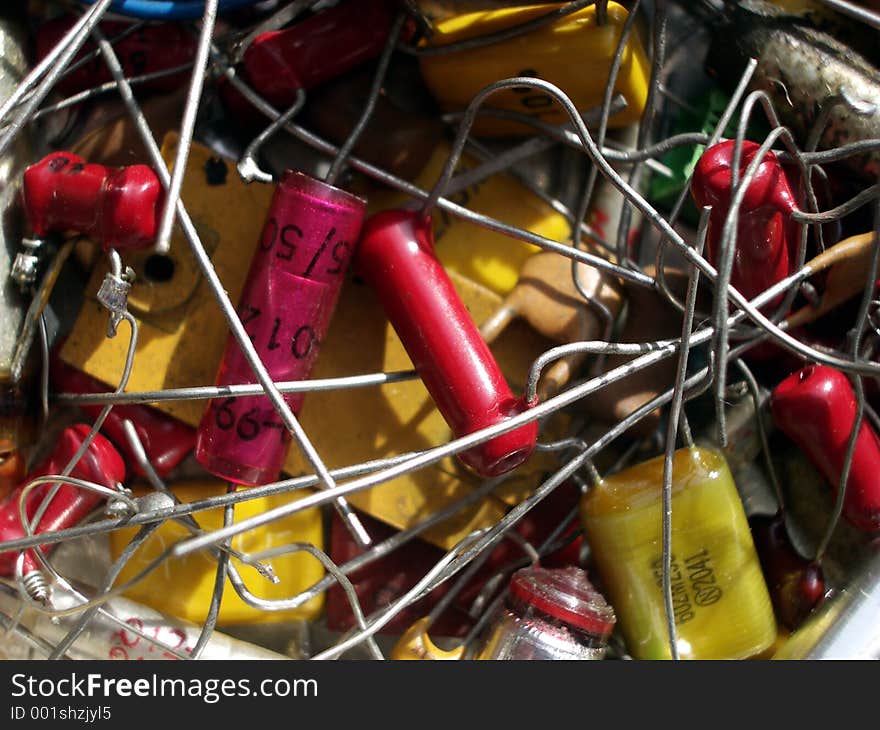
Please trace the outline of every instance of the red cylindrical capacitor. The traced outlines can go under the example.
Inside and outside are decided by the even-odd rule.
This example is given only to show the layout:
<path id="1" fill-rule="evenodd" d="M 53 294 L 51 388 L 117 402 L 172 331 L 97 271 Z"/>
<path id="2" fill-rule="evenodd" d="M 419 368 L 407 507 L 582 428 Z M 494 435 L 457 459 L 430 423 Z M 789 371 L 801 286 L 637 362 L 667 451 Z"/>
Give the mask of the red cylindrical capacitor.
<path id="1" fill-rule="evenodd" d="M 361 227 L 367 206 L 363 199 L 297 171 L 287 171 L 276 189 L 259 246 L 255 254 L 237 311 L 267 370 L 275 381 L 304 380 L 309 376 L 330 321 Z M 202 419 L 197 435 L 196 458 L 210 472 L 226 480 L 246 484 L 262 484 L 277 480 L 288 448 L 290 436 L 267 397 L 257 396 L 213 400 Z M 230 336 L 217 379 L 218 386 L 254 382 L 254 377 L 236 342 Z M 284 396 L 294 413 L 301 409 L 303 394 Z"/>
<path id="2" fill-rule="evenodd" d="M 25 484 L 37 477 L 61 473 L 92 429 L 83 423 L 64 429 L 50 456 L 30 472 L 26 481 L 14 491 L 0 509 L 0 543 L 25 536 L 19 513 L 19 504 Z M 94 492 L 63 483 L 34 531 L 36 535 L 76 526 L 105 498 Z M 107 440 L 98 433 L 71 473 L 72 477 L 93 482 L 112 489 L 125 480 L 125 466 L 121 457 Z M 33 518 L 44 496 L 53 485 L 45 484 L 34 488 L 28 493 L 25 511 L 29 519 Z M 0 552 L 0 575 L 9 577 L 13 574 L 18 552 Z M 39 568 L 36 556 L 25 554 L 23 575 Z M 52 546 L 43 546 L 42 551 L 47 554 Z"/>
<path id="3" fill-rule="evenodd" d="M 513 396 L 503 374 L 434 252 L 431 220 L 414 211 L 390 210 L 372 216 L 365 224 L 356 258 L 358 271 L 378 293 L 386 314 L 440 411 L 456 436 L 460 437 L 502 422 L 524 411 L 527 404 Z M 501 435 L 459 454 L 460 459 L 483 476 L 494 476 L 507 472 L 524 462 L 535 448 L 538 424 L 533 422 Z"/>
<path id="4" fill-rule="evenodd" d="M 189 33 L 184 25 L 176 23 L 144 24 L 113 44 L 126 77 L 145 75 L 184 65 L 194 59 L 197 45 L 195 37 Z M 59 80 L 57 87 L 62 93 L 70 95 L 101 85 L 112 80 L 112 76 L 101 55 L 92 59 Z M 36 41 L 37 60 L 41 60 L 53 49 L 76 22 L 73 17 L 62 17 L 44 24 L 37 30 Z M 187 77 L 186 70 L 172 75 L 163 76 L 134 86 L 135 91 L 140 89 L 154 91 L 170 92 L 176 90 Z M 101 31 L 110 40 L 124 32 L 131 25 L 123 22 L 105 21 L 100 24 Z M 95 44 L 87 42 L 73 60 L 77 62 L 89 53 L 95 51 Z"/>
<path id="5" fill-rule="evenodd" d="M 160 476 L 165 476 L 181 462 L 195 446 L 195 429 L 148 405 L 115 405 L 103 423 L 101 430 L 125 456 L 136 473 L 142 474 L 125 432 L 124 421 L 131 421 L 144 447 L 148 460 Z M 109 389 L 99 381 L 70 366 L 56 356 L 52 360 L 51 370 L 53 382 L 57 389 L 72 393 L 105 393 Z M 81 409 L 93 419 L 97 417 L 102 409 L 100 405 L 80 405 Z"/>
<path id="6" fill-rule="evenodd" d="M 786 435 L 795 442 L 836 491 L 839 485 L 849 437 L 856 418 L 857 402 L 852 386 L 844 374 L 830 367 L 811 365 L 789 376 L 776 387 L 771 398 L 771 409 L 775 422 Z M 880 439 L 866 418 L 862 422 L 857 436 L 853 458 L 847 482 L 843 513 L 844 517 L 859 529 L 871 532 L 880 528 Z"/>
<path id="7" fill-rule="evenodd" d="M 25 209 L 33 233 L 40 238 L 54 232 L 71 230 L 87 235 L 101 242 L 104 248 L 141 249 L 151 246 L 157 233 L 164 195 L 162 184 L 154 170 L 144 165 L 113 168 L 87 163 L 80 157 L 68 152 L 53 152 L 25 170 L 22 189 Z"/>
<path id="8" fill-rule="evenodd" d="M 746 297 L 751 299 L 791 273 L 796 260 L 798 240 L 798 225 L 790 216 L 796 209 L 796 200 L 784 170 L 775 154 L 770 150 L 763 158 L 740 206 L 731 284 Z M 721 236 L 732 198 L 732 169 L 735 140 L 727 140 L 710 147 L 703 153 L 694 170 L 690 191 L 698 207 L 712 206 L 706 245 L 709 260 L 716 266 L 720 255 Z M 756 143 L 744 140 L 738 173 L 740 181 L 760 146 Z M 767 306 L 778 304 L 780 297 Z"/>
<path id="9" fill-rule="evenodd" d="M 268 101 L 279 109 L 287 108 L 292 104 L 298 89 L 308 89 L 337 76 L 381 54 L 393 24 L 395 12 L 393 0 L 346 0 L 336 6 L 314 15 L 283 30 L 268 32 L 257 37 L 247 50 L 243 59 L 244 75 L 253 87 Z"/>

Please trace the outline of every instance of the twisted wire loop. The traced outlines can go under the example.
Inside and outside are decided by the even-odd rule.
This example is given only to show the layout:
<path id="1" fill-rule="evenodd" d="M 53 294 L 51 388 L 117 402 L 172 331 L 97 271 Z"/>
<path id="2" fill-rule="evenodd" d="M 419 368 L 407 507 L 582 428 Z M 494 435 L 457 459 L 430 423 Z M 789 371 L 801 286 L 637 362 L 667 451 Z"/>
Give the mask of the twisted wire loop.
<path id="1" fill-rule="evenodd" d="M 258 382 L 221 387 L 208 384 L 141 392 L 127 390 L 138 341 L 137 320 L 126 311 L 116 314 L 129 324 L 128 354 L 116 389 L 102 393 L 48 393 L 48 336 L 41 318 L 44 401 L 54 406 L 103 405 L 85 441 L 61 472 L 28 481 L 19 504 L 23 536 L 0 544 L 0 551 L 18 551 L 14 579 L 1 581 L 0 590 L 18 592 L 22 606 L 15 615 L 0 614 L 1 638 L 17 632 L 52 658 L 65 657 L 92 621 L 115 617 L 105 606 L 168 562 L 199 552 L 217 563 L 212 596 L 194 651 L 176 657 L 198 659 L 214 633 L 225 586 L 253 609 L 269 612 L 294 610 L 338 584 L 350 606 L 355 626 L 333 644 L 315 651 L 314 659 L 340 658 L 362 644 L 371 658 L 384 658 L 375 635 L 407 608 L 445 582 L 453 581 L 449 592 L 430 614 L 431 623 L 445 610 L 502 539 L 515 540 L 523 552 L 508 569 L 536 562 L 561 543 L 563 523 L 537 548 L 513 532 L 520 521 L 566 481 L 587 485 L 600 477 L 593 461 L 614 443 L 629 440 L 614 470 L 651 448 L 664 456 L 662 495 L 662 584 L 671 656 L 679 658 L 671 583 L 672 459 L 678 439 L 694 444 L 685 407 L 705 395 L 714 405 L 717 444 L 727 444 L 728 374 L 742 374 L 757 406 L 758 382 L 741 357 L 760 344 L 773 343 L 802 360 L 835 367 L 851 377 L 859 406 L 835 505 L 816 553 L 825 555 L 841 515 L 858 430 L 864 418 L 878 420 L 866 402 L 862 379 L 880 377 L 880 366 L 872 357 L 880 330 L 880 305 L 874 291 L 880 255 L 875 234 L 868 274 L 847 346 L 835 350 L 800 339 L 786 318 L 798 294 L 814 292 L 807 243 L 811 230 L 821 253 L 834 245 L 823 227 L 869 205 L 880 211 L 880 182 L 831 209 L 821 210 L 813 181 L 827 175 L 826 166 L 880 149 L 880 140 L 861 140 L 821 151 L 816 148 L 834 107 L 844 104 L 853 114 L 868 113 L 861 101 L 830 93 L 802 150 L 765 91 L 748 91 L 758 60 L 750 60 L 713 131 L 656 137 L 670 106 L 683 103 L 668 87 L 671 72 L 686 59 L 670 37 L 669 2 L 655 2 L 651 19 L 636 1 L 617 48 L 601 105 L 581 111 L 563 89 L 531 75 L 497 80 L 476 94 L 465 110 L 441 117 L 456 134 L 435 185 L 427 190 L 357 156 L 353 147 L 371 118 L 387 72 L 401 55 L 427 57 L 476 48 L 522 35 L 595 4 L 599 23 L 608 22 L 606 2 L 574 1 L 516 28 L 446 46 L 411 45 L 400 37 L 407 16 L 398 15 L 359 120 L 344 144 L 337 147 L 297 120 L 309 97 L 300 89 L 288 110 L 277 110 L 243 79 L 237 65 L 258 34 L 289 24 L 315 4 L 312 0 L 287 2 L 250 28 L 225 38 L 217 37 L 218 0 L 208 0 L 201 21 L 190 28 L 199 38 L 194 62 L 163 71 L 126 78 L 114 46 L 141 25 L 135 24 L 109 40 L 98 25 L 111 0 L 101 0 L 83 9 L 78 21 L 0 108 L 0 154 L 27 126 L 104 94 L 119 94 L 167 191 L 156 252 L 167 251 L 175 222 L 180 227 L 206 283 Z M 407 195 L 425 216 L 436 207 L 455 218 L 569 258 L 574 287 L 603 323 L 601 340 L 569 342 L 545 349 L 528 370 L 524 398 L 535 406 L 494 426 L 417 451 L 330 468 L 283 397 L 287 394 L 371 388 L 414 380 L 414 370 L 361 373 L 297 382 L 273 382 L 215 270 L 180 191 L 202 104 L 217 78 L 235 88 L 268 122 L 238 158 L 238 170 L 244 180 L 273 180 L 257 163 L 259 148 L 273 135 L 287 135 L 329 159 L 328 182 L 349 170 Z M 666 388 L 599 435 L 576 416 L 570 434 L 537 445 L 556 465 L 531 493 L 494 523 L 463 537 L 401 597 L 370 615 L 363 611 L 351 575 L 404 547 L 435 526 L 489 497 L 511 475 L 485 480 L 472 491 L 382 541 L 374 543 L 346 498 L 431 466 L 497 436 L 563 411 L 575 416 L 586 398 L 665 360 L 675 361 L 675 376 Z M 152 467 L 135 428 L 127 422 L 126 437 L 153 494 L 136 498 L 123 484 L 114 490 L 70 476 L 114 406 L 267 395 L 314 473 L 181 503 Z M 800 171 L 798 210 L 799 238 L 794 272 L 750 300 L 731 284 L 741 207 L 762 162 L 771 152 Z M 645 173 L 671 174 L 663 159 L 669 151 L 716 144 L 735 120 L 730 206 L 719 227 L 717 260 L 704 254 L 713 209 L 702 209 L 695 236 L 684 238 L 677 223 L 687 201 L 690 177 L 667 213 L 660 213 L 643 192 Z M 579 271 L 589 266 L 630 286 L 651 290 L 683 315 L 680 336 L 634 343 L 617 341 L 616 317 L 586 290 Z M 559 242 L 462 205 L 457 193 L 496 174 L 510 174 L 564 215 L 572 230 L 571 240 Z M 301 541 L 250 554 L 236 547 L 238 537 L 311 508 L 334 506 L 362 549 L 355 557 L 338 565 L 321 547 Z M 652 24 L 652 64 L 647 103 L 632 146 L 617 147 L 607 136 L 609 117 L 627 104 L 614 90 L 628 38 L 644 15 Z M 140 83 L 191 69 L 175 163 L 170 173 L 133 89 Z M 139 528 L 91 595 L 75 585 L 40 548 L 97 537 L 132 526 Z M 239 566 L 254 567 L 262 580 L 277 581 L 271 560 L 298 552 L 312 557 L 327 574 L 297 594 L 269 601 L 245 581 Z M 104 499 L 103 512 L 77 527 L 37 533 L 38 523 L 63 484 L 95 492 Z M 531 157 L 561 148 L 578 162 L 577 191 L 565 201 L 534 183 L 519 165 Z M 491 107 L 491 97 L 511 88 L 538 90 L 568 118 L 562 126 Z M 535 136 L 503 151 L 469 140 L 473 123 L 490 115 L 532 127 Z M 551 364 L 574 354 L 595 358 L 590 374 L 538 403 L 538 383 Z M 49 97 L 57 82 L 85 63 L 101 58 L 113 80 L 63 99 Z M 604 239 L 588 222 L 587 210 L 600 184 L 617 192 L 623 211 L 618 228 Z M 188 531 L 121 585 L 116 580 L 151 535 L 172 520 Z M 19 621 L 25 609 L 54 617 L 77 616 L 75 624 L 56 646 L 41 644 Z M 632 257 L 626 243 L 637 218 L 657 236 L 650 267 Z M 743 171 L 739 172 L 747 128 L 756 114 L 767 120 L 770 130 Z M 669 415 L 654 444 L 629 436 L 631 428 L 660 407 Z M 299 497 L 245 518 L 235 519 L 235 506 L 279 494 Z M 489 601 L 487 590 L 463 647 L 470 647 L 501 597 Z M 688 285 L 683 299 L 670 287 L 668 261 L 684 261 Z M 77 598 L 73 607 L 53 607 L 50 590 L 57 584 Z M 765 433 L 761 430 L 762 449 L 781 506 L 783 498 Z M 825 2 L 871 25 L 877 16 L 845 3 Z M 198 519 L 208 510 L 223 509 L 223 526 L 205 530 Z M 456 168 L 466 148 L 479 153 L 480 164 L 462 173 Z M 37 512 L 28 519 L 24 498 L 39 486 L 44 490 Z M 41 570 L 23 575 L 24 556 L 35 555 Z M 711 292 L 711 309 L 698 311 L 698 290 Z M 111 251 L 110 272 L 122 276 L 124 260 Z M 627 363 L 602 370 L 605 357 L 631 356 Z M 74 57 L 90 36 L 97 47 L 74 63 Z M 157 639 L 126 624 L 126 629 L 167 650 Z"/>

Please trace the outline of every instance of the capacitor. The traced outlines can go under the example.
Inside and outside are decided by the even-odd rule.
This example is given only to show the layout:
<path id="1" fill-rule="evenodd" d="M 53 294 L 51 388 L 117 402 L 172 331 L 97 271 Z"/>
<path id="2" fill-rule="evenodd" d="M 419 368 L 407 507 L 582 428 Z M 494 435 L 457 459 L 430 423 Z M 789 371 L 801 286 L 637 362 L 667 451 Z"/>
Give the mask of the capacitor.
<path id="1" fill-rule="evenodd" d="M 105 249 L 114 248 L 122 250 L 150 248 L 155 238 L 164 201 L 164 189 L 156 172 L 148 166 L 139 164 L 118 168 L 86 163 L 82 158 L 69 152 L 59 151 L 48 155 L 25 171 L 22 191 L 25 209 L 33 234 L 41 238 L 53 232 L 75 231 L 97 239 Z"/>
<path id="2" fill-rule="evenodd" d="M 696 166 L 705 149 L 705 145 L 684 145 L 668 151 L 660 158 L 660 162 L 670 170 L 671 176 L 652 175 L 649 187 L 649 199 L 655 207 L 668 212 L 674 206 L 681 192 L 686 188 Z M 708 138 L 712 135 L 719 123 L 722 115 L 730 102 L 730 96 L 716 84 L 704 93 L 688 96 L 688 107 L 675 108 L 669 131 L 670 135 L 698 132 L 705 134 Z M 745 137 L 752 140 L 765 138 L 770 131 L 762 115 L 756 114 L 750 117 Z M 678 218 L 696 230 L 699 222 L 699 214 L 691 199 L 686 197 Z M 733 118 L 721 133 L 726 138 L 736 137 L 738 119 Z"/>
<path id="3" fill-rule="evenodd" d="M 93 616 L 81 636 L 65 653 L 71 660 L 176 660 L 189 657 L 196 645 L 203 629 L 200 625 L 158 612 L 142 604 L 117 596 L 102 603 L 100 612 Z M 201 652 L 200 659 L 213 660 L 282 660 L 288 657 L 214 630 Z M 54 646 L 60 643 L 76 626 L 82 614 L 77 612 L 55 617 L 27 607 L 19 618 L 20 625 L 39 638 Z M 0 648 L 0 657 L 27 659 L 44 657 L 32 655 L 33 646 L 6 633 Z M 82 602 L 75 593 L 59 584 L 53 584 L 51 591 L 51 605 L 58 610 L 73 609 Z M 21 605 L 18 597 L 9 594 L 9 588 L 0 585 L 0 612 L 15 617 Z"/>
<path id="4" fill-rule="evenodd" d="M 791 217 L 798 207 L 785 172 L 774 153 L 769 150 L 762 160 L 739 208 L 731 284 L 750 300 L 791 273 L 796 262 L 799 226 Z M 715 266 L 721 256 L 721 238 L 732 197 L 732 170 L 735 140 L 726 140 L 710 147 L 702 155 L 694 170 L 691 186 L 691 193 L 698 207 L 712 206 L 706 243 L 708 258 Z M 738 173 L 741 180 L 759 148 L 758 144 L 744 139 Z M 768 304 L 770 308 L 781 300 L 781 295 Z"/>
<path id="5" fill-rule="evenodd" d="M 196 37 L 181 23 L 163 23 L 141 24 L 135 30 L 131 30 L 131 24 L 117 21 L 103 21 L 99 26 L 104 35 L 111 41 L 118 36 L 124 36 L 112 44 L 122 67 L 124 75 L 129 78 L 169 70 L 193 62 L 196 50 Z M 70 64 L 78 63 L 91 52 L 96 56 L 60 78 L 56 88 L 68 96 L 113 81 L 109 68 L 93 43 L 86 42 Z M 52 51 L 76 22 L 76 18 L 65 16 L 42 24 L 36 34 L 36 57 L 41 60 Z M 178 73 L 165 75 L 134 85 L 132 89 L 172 93 L 186 81 L 187 71 L 183 69 Z"/>
<path id="6" fill-rule="evenodd" d="M 772 659 L 807 660 L 853 660 L 880 659 L 880 621 L 876 620 L 880 612 L 880 554 L 877 550 L 878 545 L 874 544 L 870 546 L 868 559 L 856 566 L 845 586 L 833 595 L 807 619 L 801 627 L 790 636 L 774 655 Z"/>
<path id="7" fill-rule="evenodd" d="M 499 79 L 517 77 L 537 77 L 555 84 L 566 92 L 580 111 L 601 105 L 612 63 L 629 13 L 620 3 L 608 2 L 605 23 L 598 24 L 595 5 L 591 5 L 529 32 L 487 44 L 444 52 L 441 47 L 503 31 L 535 20 L 561 7 L 555 3 L 468 13 L 437 22 L 429 38 L 421 43 L 426 53 L 420 56 L 421 69 L 426 84 L 446 111 L 462 111 L 480 90 Z M 650 65 L 638 34 L 633 30 L 626 41 L 614 89 L 626 98 L 626 108 L 608 119 L 610 128 L 624 127 L 638 121 L 646 103 Z M 522 87 L 496 93 L 491 98 L 491 106 L 523 113 L 549 123 L 559 125 L 570 121 L 560 106 L 550 97 L 533 89 Z M 478 118 L 472 128 L 476 136 L 500 136 L 531 133 L 530 128 L 520 123 L 492 118 Z"/>
<path id="8" fill-rule="evenodd" d="M 759 59 L 749 89 L 767 92 L 782 123 L 792 129 L 802 144 L 806 142 L 814 125 L 835 97 L 849 101 L 832 106 L 818 142 L 818 149 L 830 149 L 861 141 L 880 138 L 880 106 L 875 102 L 880 96 L 880 72 L 851 48 L 828 34 L 798 22 L 790 15 L 768 3 L 754 0 L 742 0 L 728 5 L 728 13 L 715 30 L 706 61 L 707 70 L 731 90 L 738 82 L 749 58 Z M 880 151 L 874 149 L 845 159 L 842 163 L 864 181 L 874 183 L 880 173 Z"/>
<path id="9" fill-rule="evenodd" d="M 582 569 L 574 567 L 554 569 L 531 566 L 517 571 L 510 580 L 507 597 L 497 611 L 492 621 L 487 638 L 475 658 L 479 660 L 599 660 L 604 658 L 608 638 L 615 626 L 616 618 L 614 610 L 593 586 Z"/>
<path id="10" fill-rule="evenodd" d="M 753 537 L 777 617 L 782 624 L 790 630 L 796 629 L 825 596 L 826 588 L 823 570 L 820 563 L 805 558 L 798 553 L 788 535 L 782 510 L 773 516 L 752 516 L 749 521 Z"/>
<path id="11" fill-rule="evenodd" d="M 338 295 L 358 240 L 367 202 L 341 189 L 294 170 L 288 170 L 278 184 L 237 310 L 247 331 L 271 377 L 276 381 L 307 380 L 329 325 Z M 195 458 L 212 474 L 233 482 L 253 485 L 271 482 L 278 478 L 289 446 L 290 436 L 267 396 L 213 399 L 198 426 Z M 215 383 L 220 386 L 253 382 L 253 373 L 235 341 L 230 335 Z M 303 393 L 284 396 L 295 414 L 302 407 Z"/>
<path id="12" fill-rule="evenodd" d="M 592 266 L 578 264 L 578 276 L 584 290 L 591 294 L 593 302 L 586 300 L 573 281 L 571 258 L 552 252 L 540 252 L 532 255 L 525 261 L 517 284 L 505 299 L 502 306 L 480 329 L 485 340 L 491 344 L 511 321 L 518 317 L 524 318 L 532 328 L 548 339 L 561 343 L 601 339 L 606 330 L 618 315 L 623 303 L 621 288 L 616 280 Z M 543 377 L 538 392 L 540 400 L 553 395 L 566 384 L 584 357 L 564 358 L 552 366 Z"/>
<path id="13" fill-rule="evenodd" d="M 739 495 L 726 462 L 720 453 L 707 448 L 682 448 L 674 453 L 672 478 L 671 587 L 679 657 L 683 659 L 744 659 L 760 655 L 773 645 L 778 632 L 771 602 Z M 629 651 L 635 659 L 671 658 L 662 585 L 662 492 L 664 456 L 659 456 L 598 481 L 582 499 L 581 514 L 586 535 L 605 589 L 618 618 Z"/>
<path id="14" fill-rule="evenodd" d="M 347 0 L 282 30 L 267 32 L 257 37 L 243 55 L 243 75 L 257 92 L 276 108 L 285 109 L 292 104 L 299 89 L 308 90 L 380 55 L 388 38 L 395 16 L 395 8 L 392 0 Z"/>
<path id="15" fill-rule="evenodd" d="M 857 404 L 855 393 L 849 380 L 843 373 L 827 366 L 811 365 L 789 376 L 774 389 L 771 399 L 771 410 L 776 424 L 803 452 L 830 484 L 836 495 L 839 487 L 848 443 L 856 418 Z M 864 418 L 858 433 L 846 487 L 842 516 L 859 529 L 870 533 L 880 529 L 880 481 L 877 477 L 880 469 L 880 439 L 868 420 Z"/>
<path id="16" fill-rule="evenodd" d="M 142 473 L 125 431 L 124 422 L 130 421 L 138 435 L 149 462 L 160 476 L 166 476 L 191 452 L 195 444 L 195 430 L 170 416 L 147 406 L 138 404 L 126 405 L 115 405 L 104 420 L 101 430 L 116 446 L 136 473 Z M 55 353 L 51 361 L 51 375 L 54 387 L 67 393 L 83 394 L 108 392 L 108 386 L 63 362 Z M 82 405 L 79 407 L 91 418 L 96 420 L 103 407 L 99 405 Z"/>
<path id="17" fill-rule="evenodd" d="M 0 509 L 0 543 L 26 535 L 19 513 L 21 496 L 27 483 L 38 477 L 61 473 L 91 431 L 90 425 L 77 424 L 62 431 L 51 454 L 30 472 L 26 481 L 13 491 Z M 78 525 L 104 498 L 101 494 L 63 483 L 34 530 L 34 534 L 54 532 Z M 74 478 L 93 482 L 115 491 L 125 478 L 125 465 L 121 456 L 103 436 L 97 434 L 70 474 Z M 25 513 L 32 520 L 52 484 L 44 484 L 31 489 L 26 498 Z M 18 551 L 0 553 L 0 575 L 11 577 L 14 573 Z M 40 568 L 36 556 L 26 553 L 23 566 L 24 576 Z M 41 550 L 47 554 L 53 546 L 42 546 Z"/>
<path id="18" fill-rule="evenodd" d="M 501 371 L 434 252 L 431 218 L 409 210 L 390 210 L 371 216 L 365 223 L 357 255 L 356 269 L 377 293 L 385 311 L 428 391 L 457 438 L 490 426 L 499 424 L 524 411 L 530 405 L 513 396 Z M 501 475 L 522 464 L 532 454 L 537 438 L 537 424 L 532 422 L 493 438 L 459 454 L 461 461 L 485 477 Z"/>

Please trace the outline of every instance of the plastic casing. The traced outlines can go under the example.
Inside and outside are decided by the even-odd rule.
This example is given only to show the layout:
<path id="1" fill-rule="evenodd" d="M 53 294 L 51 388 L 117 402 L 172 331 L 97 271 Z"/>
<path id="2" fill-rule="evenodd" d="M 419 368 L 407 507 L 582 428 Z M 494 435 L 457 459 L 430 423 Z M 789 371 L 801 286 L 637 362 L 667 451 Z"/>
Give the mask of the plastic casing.
<path id="1" fill-rule="evenodd" d="M 277 187 L 259 245 L 255 253 L 237 311 L 266 368 L 275 382 L 307 379 L 316 360 L 357 242 L 366 208 L 365 200 L 300 172 L 288 171 Z M 195 458 L 212 474 L 233 482 L 252 485 L 273 482 L 280 473 L 290 442 L 289 434 L 267 396 L 252 396 L 212 400 L 199 426 Z M 257 382 L 235 339 L 230 334 L 215 384 L 226 385 Z M 284 396 L 294 413 L 302 407 L 303 393 Z"/>
<path id="2" fill-rule="evenodd" d="M 674 453 L 672 488 L 672 587 L 680 657 L 684 659 L 744 659 L 760 654 L 772 645 L 778 633 L 770 599 L 737 489 L 724 458 L 715 451 L 702 448 L 682 449 Z M 664 457 L 660 456 L 600 481 L 582 498 L 581 519 L 605 588 L 632 656 L 638 659 L 671 658 L 661 586 L 662 574 L 661 494 Z"/>

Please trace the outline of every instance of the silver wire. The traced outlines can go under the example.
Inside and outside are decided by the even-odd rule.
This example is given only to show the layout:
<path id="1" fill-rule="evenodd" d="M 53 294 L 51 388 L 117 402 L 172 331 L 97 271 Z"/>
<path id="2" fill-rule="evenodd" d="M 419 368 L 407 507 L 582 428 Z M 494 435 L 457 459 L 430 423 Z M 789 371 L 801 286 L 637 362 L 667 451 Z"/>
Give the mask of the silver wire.
<path id="1" fill-rule="evenodd" d="M 199 40 L 182 119 L 170 183 L 167 192 L 155 244 L 155 253 L 163 255 L 169 251 L 174 220 L 185 174 L 201 96 L 205 80 L 210 48 L 216 20 L 219 0 L 206 0 Z"/>
<path id="2" fill-rule="evenodd" d="M 326 175 L 325 181 L 332 186 L 344 168 L 347 158 L 365 130 L 374 112 L 397 40 L 400 34 L 407 16 L 405 12 L 399 12 L 394 21 L 376 69 L 367 98 L 359 118 L 335 157 Z"/>

